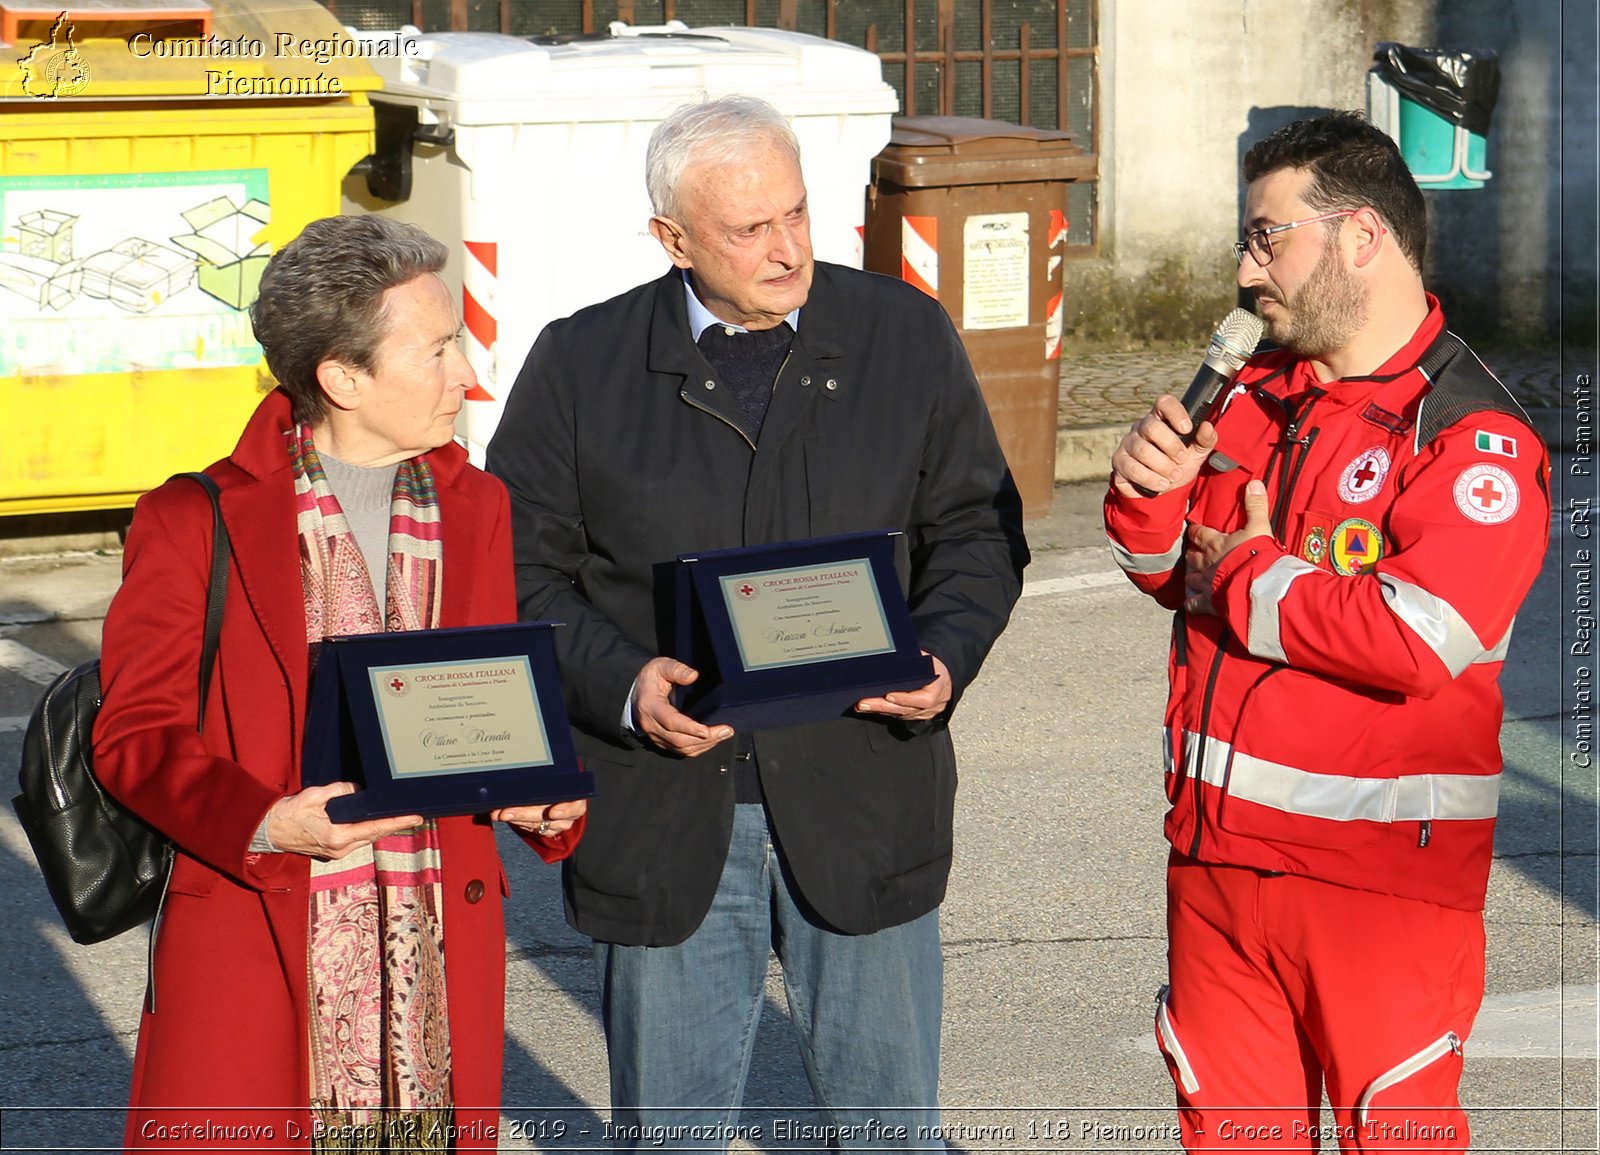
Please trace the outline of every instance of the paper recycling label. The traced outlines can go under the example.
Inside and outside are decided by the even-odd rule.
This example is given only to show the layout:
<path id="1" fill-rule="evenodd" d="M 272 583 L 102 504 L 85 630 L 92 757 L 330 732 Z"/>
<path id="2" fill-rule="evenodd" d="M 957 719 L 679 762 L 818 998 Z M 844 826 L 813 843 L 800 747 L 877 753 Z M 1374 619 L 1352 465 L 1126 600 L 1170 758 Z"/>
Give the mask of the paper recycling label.
<path id="1" fill-rule="evenodd" d="M 969 330 L 1001 329 L 1028 325 L 1029 269 L 1029 214 L 1024 212 L 968 216 L 963 225 L 963 328 Z"/>

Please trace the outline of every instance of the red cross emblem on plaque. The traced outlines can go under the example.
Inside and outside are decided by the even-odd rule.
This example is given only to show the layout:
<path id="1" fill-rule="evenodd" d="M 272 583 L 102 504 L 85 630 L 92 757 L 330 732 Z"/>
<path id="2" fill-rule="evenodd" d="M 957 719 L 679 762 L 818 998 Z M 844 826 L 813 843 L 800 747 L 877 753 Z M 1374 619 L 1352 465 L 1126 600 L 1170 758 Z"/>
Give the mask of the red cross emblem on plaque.
<path id="1" fill-rule="evenodd" d="M 403 678 L 397 676 L 389 679 L 388 686 L 392 692 L 397 694 L 403 692 L 406 687 L 406 683 Z"/>
<path id="2" fill-rule="evenodd" d="M 748 599 L 754 597 L 757 591 L 755 587 L 746 581 L 738 587 L 738 592 L 741 597 Z"/>

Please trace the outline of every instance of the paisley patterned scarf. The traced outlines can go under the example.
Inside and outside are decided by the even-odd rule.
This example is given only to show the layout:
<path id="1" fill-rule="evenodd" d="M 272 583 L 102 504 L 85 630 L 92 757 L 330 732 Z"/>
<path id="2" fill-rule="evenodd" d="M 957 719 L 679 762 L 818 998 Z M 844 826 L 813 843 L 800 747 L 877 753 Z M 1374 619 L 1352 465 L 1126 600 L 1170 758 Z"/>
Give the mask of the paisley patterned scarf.
<path id="1" fill-rule="evenodd" d="M 314 1151 L 428 1151 L 449 1149 L 452 1089 L 444 965 L 439 836 L 432 820 L 336 861 L 312 860 L 309 947 L 311 1069 Z M 440 620 L 442 537 L 431 469 L 417 457 L 399 464 L 391 497 L 385 613 L 381 616 L 364 557 L 318 459 L 308 427 L 298 425 L 290 435 L 308 644 L 314 646 L 326 636 L 436 627 Z"/>

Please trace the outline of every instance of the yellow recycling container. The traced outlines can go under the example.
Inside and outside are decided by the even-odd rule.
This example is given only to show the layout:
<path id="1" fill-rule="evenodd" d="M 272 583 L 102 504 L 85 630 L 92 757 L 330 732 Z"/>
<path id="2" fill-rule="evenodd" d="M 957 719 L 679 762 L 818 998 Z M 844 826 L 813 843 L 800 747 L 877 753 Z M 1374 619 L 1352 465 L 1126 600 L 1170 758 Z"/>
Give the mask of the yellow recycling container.
<path id="1" fill-rule="evenodd" d="M 157 0 L 0 0 L 0 396 L 11 427 L 0 451 L 0 515 L 122 508 L 174 472 L 201 467 L 228 452 L 269 381 L 247 314 L 267 258 L 312 219 L 339 213 L 341 180 L 372 148 L 373 116 L 365 94 L 382 84 L 368 57 L 409 48 L 401 39 L 355 41 L 315 0 L 202 0 L 165 4 Z"/>

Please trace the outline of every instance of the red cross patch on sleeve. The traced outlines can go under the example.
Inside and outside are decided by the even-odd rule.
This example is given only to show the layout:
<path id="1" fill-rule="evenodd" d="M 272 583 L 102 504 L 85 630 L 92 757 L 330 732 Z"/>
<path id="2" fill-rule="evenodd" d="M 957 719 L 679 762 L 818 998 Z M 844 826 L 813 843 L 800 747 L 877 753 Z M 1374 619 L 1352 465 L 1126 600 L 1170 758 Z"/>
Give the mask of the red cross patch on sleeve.
<path id="1" fill-rule="evenodd" d="M 1453 485 L 1452 493 L 1457 508 L 1468 518 L 1482 524 L 1496 524 L 1506 521 L 1515 514 L 1520 503 L 1520 495 L 1516 482 L 1509 472 L 1495 465 L 1477 464 L 1464 469 Z"/>

